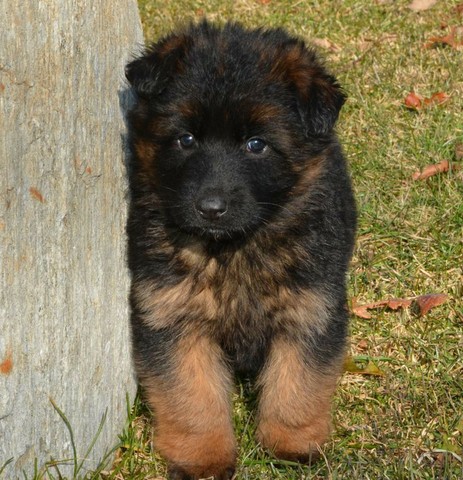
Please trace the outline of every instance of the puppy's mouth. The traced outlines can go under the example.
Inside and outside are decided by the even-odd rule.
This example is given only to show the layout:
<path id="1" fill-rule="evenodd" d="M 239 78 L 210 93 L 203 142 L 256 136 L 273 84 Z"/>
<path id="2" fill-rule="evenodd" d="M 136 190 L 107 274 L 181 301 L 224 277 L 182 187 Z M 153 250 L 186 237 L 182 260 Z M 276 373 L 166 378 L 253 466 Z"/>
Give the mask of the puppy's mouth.
<path id="1" fill-rule="evenodd" d="M 211 240 L 217 242 L 226 242 L 235 240 L 235 239 L 243 237 L 245 233 L 243 229 L 224 228 L 217 227 L 216 226 L 212 227 L 192 227 L 185 229 L 188 233 L 202 238 L 206 240 Z"/>
<path id="2" fill-rule="evenodd" d="M 201 196 L 193 202 L 184 204 L 183 208 L 174 208 L 170 210 L 171 217 L 178 229 L 188 235 L 192 235 L 206 242 L 228 243 L 241 239 L 249 237 L 258 226 L 257 218 L 259 218 L 248 204 L 242 205 L 235 200 L 221 195 L 214 195 L 210 194 Z"/>

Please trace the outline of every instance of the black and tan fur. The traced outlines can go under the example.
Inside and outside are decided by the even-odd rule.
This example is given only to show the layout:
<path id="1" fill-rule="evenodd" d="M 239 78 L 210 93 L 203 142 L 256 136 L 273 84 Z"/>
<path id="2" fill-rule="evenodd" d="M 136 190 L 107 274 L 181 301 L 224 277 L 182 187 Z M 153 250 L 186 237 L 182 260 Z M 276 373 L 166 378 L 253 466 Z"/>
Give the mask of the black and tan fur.
<path id="1" fill-rule="evenodd" d="M 333 128 L 345 98 L 338 84 L 306 44 L 280 30 L 248 30 L 230 23 L 221 28 L 203 22 L 163 38 L 127 67 L 127 76 L 138 99 L 128 118 L 132 156 L 130 168 L 129 264 L 132 274 L 132 337 L 136 370 L 155 418 L 155 446 L 168 462 L 171 479 L 198 479 L 214 475 L 217 480 L 232 477 L 236 458 L 236 444 L 232 426 L 230 398 L 236 374 L 252 377 L 259 392 L 257 436 L 261 444 L 280 458 L 307 462 L 328 437 L 330 426 L 330 402 L 341 370 L 347 331 L 345 277 L 352 250 L 355 226 L 355 208 L 345 161 Z"/>

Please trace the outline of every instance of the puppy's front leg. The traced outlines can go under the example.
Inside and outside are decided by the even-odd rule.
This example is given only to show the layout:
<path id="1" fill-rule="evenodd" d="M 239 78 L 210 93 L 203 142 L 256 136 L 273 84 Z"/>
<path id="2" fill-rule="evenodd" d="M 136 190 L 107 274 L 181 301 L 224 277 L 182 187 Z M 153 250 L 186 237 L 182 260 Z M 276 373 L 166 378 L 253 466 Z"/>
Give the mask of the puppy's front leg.
<path id="1" fill-rule="evenodd" d="M 165 372 L 161 375 L 144 376 L 142 380 L 147 394 L 147 399 L 155 414 L 155 448 L 168 460 L 169 478 L 176 480 L 194 480 L 214 476 L 214 480 L 229 480 L 233 475 L 236 457 L 236 448 L 231 419 L 231 405 L 230 394 L 232 387 L 231 375 L 225 365 L 221 349 L 207 337 L 191 334 L 177 341 L 166 359 Z"/>
<path id="2" fill-rule="evenodd" d="M 330 372 L 310 365 L 299 341 L 294 339 L 277 338 L 273 342 L 268 360 L 259 380 L 261 392 L 258 415 L 257 437 L 261 444 L 273 452 L 276 457 L 293 461 L 308 462 L 318 455 L 319 448 L 327 439 L 330 429 L 330 405 L 340 369 L 338 364 Z"/>

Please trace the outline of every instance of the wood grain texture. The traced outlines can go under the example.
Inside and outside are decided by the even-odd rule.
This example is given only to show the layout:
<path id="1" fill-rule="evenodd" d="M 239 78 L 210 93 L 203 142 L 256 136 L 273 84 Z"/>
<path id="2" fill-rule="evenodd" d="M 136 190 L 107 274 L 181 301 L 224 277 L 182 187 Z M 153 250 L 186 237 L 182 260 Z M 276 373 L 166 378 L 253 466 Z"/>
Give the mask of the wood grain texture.
<path id="1" fill-rule="evenodd" d="M 93 468 L 107 450 L 115 444 L 126 417 L 126 391 L 133 398 L 135 387 L 130 360 L 127 295 L 129 281 L 125 261 L 126 186 L 122 139 L 125 131 L 123 113 L 129 101 L 124 80 L 124 66 L 143 41 L 136 1 L 109 0 L 93 3 L 78 0 L 28 1 L 22 2 L 0 2 L 0 273 L 0 467 L 9 457 L 14 459 L 5 474 L 7 478 L 22 477 L 21 470 L 31 473 L 34 458 L 39 458 L 39 467 L 52 456 L 56 459 L 72 458 L 70 438 L 63 422 L 50 403 L 51 397 L 71 422 L 80 461 L 96 433 L 103 414 L 107 411 L 107 418 L 102 432 L 84 467 Z"/>

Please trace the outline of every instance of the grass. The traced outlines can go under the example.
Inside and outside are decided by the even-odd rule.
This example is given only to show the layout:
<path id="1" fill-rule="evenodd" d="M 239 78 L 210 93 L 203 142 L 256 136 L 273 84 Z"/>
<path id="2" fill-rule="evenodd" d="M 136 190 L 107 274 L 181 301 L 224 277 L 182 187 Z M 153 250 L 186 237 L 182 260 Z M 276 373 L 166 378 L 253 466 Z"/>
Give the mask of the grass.
<path id="1" fill-rule="evenodd" d="M 372 360 L 384 376 L 344 374 L 335 399 L 333 437 L 325 448 L 323 461 L 308 467 L 273 460 L 255 444 L 253 419 L 242 390 L 235 395 L 235 423 L 240 445 L 237 479 L 363 479 L 367 480 L 434 479 L 450 480 L 463 478 L 463 269 L 463 162 L 455 157 L 455 146 L 463 143 L 463 50 L 442 46 L 423 48 L 430 37 L 444 35 L 454 26 L 463 25 L 463 17 L 455 11 L 458 1 L 440 1 L 430 10 L 418 13 L 407 8 L 409 1 L 266 0 L 178 0 L 174 1 L 140 0 L 140 7 L 146 38 L 155 39 L 171 30 L 179 22 L 199 19 L 203 15 L 220 22 L 230 18 L 251 26 L 282 26 L 310 41 L 315 39 L 349 96 L 337 128 L 350 161 L 360 214 L 357 246 L 350 275 L 350 297 L 360 304 L 395 297 L 410 297 L 428 293 L 446 293 L 450 301 L 420 318 L 410 310 L 376 310 L 368 321 L 353 316 L 351 326 L 351 352 L 360 366 Z M 164 463 L 151 449 L 148 411 L 138 400 L 129 416 L 129 427 L 123 432 L 115 464 L 97 478 L 121 480 L 162 479 L 165 475 Z M 451 96 L 447 103 L 416 112 L 405 109 L 402 100 L 412 90 L 428 98 L 434 92 L 445 92 Z M 446 159 L 462 168 L 424 181 L 412 181 L 412 174 L 426 166 Z"/>
<path id="2" fill-rule="evenodd" d="M 463 479 L 463 302 L 463 169 L 433 177 L 425 181 L 412 181 L 412 174 L 426 166 L 446 159 L 456 164 L 455 147 L 463 142 L 463 50 L 442 46 L 423 48 L 430 37 L 445 35 L 451 27 L 463 24 L 463 18 L 455 9 L 457 1 L 439 2 L 430 10 L 418 14 L 408 8 L 408 1 L 304 1 L 272 0 L 204 1 L 178 0 L 174 2 L 143 0 L 139 2 L 146 38 L 155 39 L 171 30 L 179 22 L 199 19 L 203 16 L 221 22 L 229 18 L 251 26 L 282 26 L 310 41 L 315 39 L 349 96 L 338 127 L 351 166 L 360 214 L 358 239 L 350 277 L 350 296 L 363 303 L 395 297 L 410 297 L 428 293 L 446 293 L 450 301 L 420 318 L 411 311 L 374 311 L 370 320 L 353 317 L 351 327 L 351 351 L 359 366 L 371 360 L 384 372 L 384 376 L 344 375 L 335 399 L 333 438 L 325 448 L 323 460 L 309 468 L 273 460 L 255 444 L 253 437 L 253 418 L 241 392 L 235 395 L 235 425 L 241 448 L 236 479 Z M 148 431 L 149 415 L 139 404 L 113 472 L 107 478 L 128 479 L 162 478 L 165 474 L 164 464 L 151 450 Z M 426 97 L 436 92 L 444 92 L 452 96 L 446 104 L 415 112 L 404 108 L 403 99 L 412 90 Z"/>

